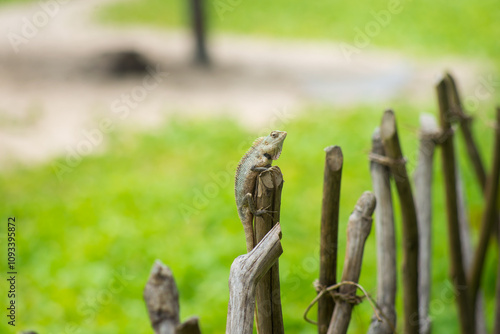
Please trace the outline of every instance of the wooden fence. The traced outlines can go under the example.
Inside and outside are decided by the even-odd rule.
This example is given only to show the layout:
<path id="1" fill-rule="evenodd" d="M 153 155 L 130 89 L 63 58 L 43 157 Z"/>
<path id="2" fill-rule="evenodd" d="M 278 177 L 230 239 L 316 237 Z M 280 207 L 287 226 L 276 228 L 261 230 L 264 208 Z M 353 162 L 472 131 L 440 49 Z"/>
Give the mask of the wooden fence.
<path id="1" fill-rule="evenodd" d="M 432 175 L 435 150 L 439 148 L 444 182 L 450 261 L 450 280 L 454 285 L 454 293 L 457 306 L 457 318 L 462 334 L 486 334 L 486 327 L 481 282 L 490 239 L 495 236 L 499 239 L 500 209 L 499 187 L 500 169 L 500 107 L 496 112 L 495 132 L 491 166 L 488 173 L 481 158 L 471 128 L 472 118 L 464 109 L 453 77 L 447 73 L 436 86 L 439 109 L 438 123 L 433 115 L 423 114 L 420 120 L 420 146 L 413 183 L 410 177 L 399 138 L 395 112 L 389 109 L 383 114 L 380 126 L 375 129 L 372 139 L 372 150 L 369 156 L 373 191 L 362 194 L 350 216 L 347 228 L 347 240 L 343 271 L 339 279 L 336 271 L 340 192 L 342 175 L 343 157 L 341 148 L 337 146 L 326 147 L 320 239 L 320 265 L 319 278 L 314 285 L 318 294 L 308 307 L 304 316 L 306 321 L 316 324 L 319 334 L 347 333 L 353 307 L 365 300 L 373 306 L 374 314 L 368 334 L 393 333 L 400 327 L 404 333 L 430 333 L 432 328 L 429 311 L 431 288 L 432 192 L 433 182 Z M 226 333 L 252 333 L 255 320 L 259 334 L 285 333 L 281 306 L 278 257 L 284 252 L 281 246 L 280 207 L 283 175 L 277 166 L 258 175 L 254 197 L 259 208 L 268 208 L 271 214 L 255 217 L 255 233 L 258 243 L 252 251 L 235 259 L 231 267 L 229 278 L 230 293 L 226 329 Z M 143 295 L 155 333 L 200 333 L 198 319 L 194 317 L 180 323 L 178 293 L 172 273 L 168 267 L 157 261 L 154 265 Z M 471 242 L 468 219 L 454 142 L 457 129 L 462 133 L 469 160 L 485 198 L 478 241 L 474 248 Z M 365 241 L 372 228 L 372 215 L 375 211 L 376 220 L 377 260 L 377 296 L 375 302 L 359 283 Z M 401 207 L 402 258 L 401 271 L 397 268 L 395 220 L 391 187 L 391 178 Z M 496 313 L 494 317 L 494 333 L 500 333 L 500 265 L 498 265 L 496 293 Z M 397 290 L 396 282 L 399 272 L 402 278 L 403 310 L 398 326 L 395 305 Z M 310 320 L 306 313 L 317 304 L 318 310 L 317 322 Z"/>

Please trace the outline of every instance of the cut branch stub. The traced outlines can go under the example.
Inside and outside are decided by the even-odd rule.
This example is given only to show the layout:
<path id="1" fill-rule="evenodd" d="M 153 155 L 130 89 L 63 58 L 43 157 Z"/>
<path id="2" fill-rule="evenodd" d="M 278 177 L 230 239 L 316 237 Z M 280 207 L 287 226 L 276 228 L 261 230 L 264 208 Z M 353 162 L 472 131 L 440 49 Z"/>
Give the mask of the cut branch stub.
<path id="1" fill-rule="evenodd" d="M 151 273 L 143 293 L 152 326 L 157 334 L 175 334 L 176 328 L 179 323 L 179 297 L 177 287 L 172 272 L 169 267 L 165 265 L 160 261 L 156 260 L 151 271 Z"/>
<path id="2" fill-rule="evenodd" d="M 178 325 L 176 329 L 176 334 L 201 334 L 201 331 L 199 325 L 199 318 L 197 317 L 192 317 L 187 320 L 181 324 Z"/>
<path id="3" fill-rule="evenodd" d="M 358 283 L 361 270 L 364 247 L 365 242 L 370 232 L 372 224 L 372 215 L 375 209 L 376 203 L 376 197 L 370 192 L 365 192 L 358 201 L 353 212 L 350 216 L 347 228 L 347 241 L 345 258 L 342 278 L 341 282 L 348 281 Z M 356 286 L 348 284 L 340 286 L 339 291 L 340 297 L 335 306 L 327 334 L 343 334 L 347 332 L 351 316 L 353 305 L 350 299 L 355 299 Z"/>

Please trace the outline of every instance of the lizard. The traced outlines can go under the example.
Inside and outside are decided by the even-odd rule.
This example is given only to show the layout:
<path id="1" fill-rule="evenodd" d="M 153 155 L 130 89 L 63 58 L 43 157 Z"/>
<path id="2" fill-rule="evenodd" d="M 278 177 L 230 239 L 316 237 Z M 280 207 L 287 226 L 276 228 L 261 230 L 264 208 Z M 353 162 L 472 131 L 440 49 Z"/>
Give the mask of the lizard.
<path id="1" fill-rule="evenodd" d="M 266 209 L 256 210 L 253 198 L 253 194 L 255 190 L 256 180 L 259 173 L 272 167 L 272 161 L 278 159 L 282 150 L 284 140 L 288 132 L 275 130 L 271 132 L 268 136 L 256 139 L 252 146 L 242 158 L 237 167 L 235 179 L 235 195 L 238 214 L 244 228 L 247 250 L 248 253 L 255 247 L 255 241 L 253 227 L 253 215 L 261 215 L 267 212 Z"/>

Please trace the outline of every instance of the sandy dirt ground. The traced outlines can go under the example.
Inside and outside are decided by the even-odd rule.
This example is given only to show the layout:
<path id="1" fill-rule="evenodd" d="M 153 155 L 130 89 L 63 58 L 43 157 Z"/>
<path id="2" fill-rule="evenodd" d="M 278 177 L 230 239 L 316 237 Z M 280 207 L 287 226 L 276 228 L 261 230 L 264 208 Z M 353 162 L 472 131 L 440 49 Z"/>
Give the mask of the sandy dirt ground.
<path id="1" fill-rule="evenodd" d="M 477 85 L 478 80 L 488 72 L 486 65 L 467 59 L 418 59 L 391 52 L 366 48 L 348 61 L 336 43 L 263 39 L 230 35 L 210 36 L 210 54 L 214 64 L 209 69 L 192 65 L 192 41 L 189 31 L 171 31 L 147 29 L 141 27 L 121 28 L 100 25 L 95 20 L 95 12 L 111 0 L 73 0 L 48 10 L 37 3 L 0 7 L 0 165 L 6 168 L 14 162 L 30 164 L 44 162 L 75 148 L 95 130 L 112 126 L 129 126 L 140 129 L 157 126 L 176 113 L 199 117 L 226 115 L 256 129 L 280 113 L 295 114 L 308 105 L 344 106 L 365 103 L 381 103 L 381 111 L 392 98 L 404 98 L 413 101 L 429 100 L 434 94 L 432 86 L 444 69 L 452 70 L 466 89 Z M 145 56 L 151 66 L 148 72 L 138 75 L 115 76 L 108 71 L 109 54 L 133 50 Z"/>

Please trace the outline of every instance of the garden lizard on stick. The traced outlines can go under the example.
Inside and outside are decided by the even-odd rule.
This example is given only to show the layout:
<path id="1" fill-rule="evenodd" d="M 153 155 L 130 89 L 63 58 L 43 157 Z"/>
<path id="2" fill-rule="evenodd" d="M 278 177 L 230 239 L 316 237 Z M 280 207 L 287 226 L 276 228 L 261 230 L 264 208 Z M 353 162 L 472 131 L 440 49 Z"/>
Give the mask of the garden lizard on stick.
<path id="1" fill-rule="evenodd" d="M 273 131 L 266 137 L 261 137 L 257 139 L 249 150 L 240 161 L 236 170 L 235 185 L 235 194 L 238 213 L 240 219 L 243 225 L 246 239 L 247 252 L 251 251 L 255 245 L 253 225 L 253 215 L 261 215 L 265 213 L 266 209 L 256 210 L 253 196 L 255 189 L 256 179 L 259 173 L 270 168 L 273 160 L 277 160 L 281 153 L 284 140 L 287 134 L 285 131 Z"/>

